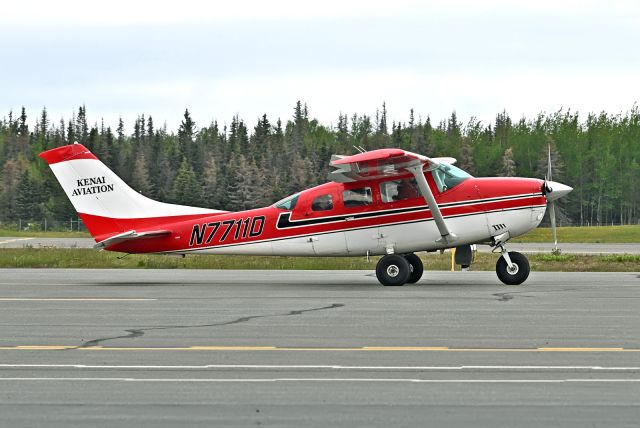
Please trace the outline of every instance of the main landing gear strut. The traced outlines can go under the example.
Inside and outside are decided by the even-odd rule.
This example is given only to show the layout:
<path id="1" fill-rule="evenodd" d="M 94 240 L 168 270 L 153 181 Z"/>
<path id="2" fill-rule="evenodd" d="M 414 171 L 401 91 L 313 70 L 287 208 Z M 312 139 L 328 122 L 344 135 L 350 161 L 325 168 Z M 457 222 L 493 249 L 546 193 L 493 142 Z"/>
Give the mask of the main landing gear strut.
<path id="1" fill-rule="evenodd" d="M 413 253 L 403 255 L 395 254 L 389 254 L 382 257 L 379 261 L 376 267 L 376 275 L 380 283 L 385 286 L 400 286 L 406 283 L 416 283 L 422 277 L 423 271 L 423 265 L 421 259 Z"/>

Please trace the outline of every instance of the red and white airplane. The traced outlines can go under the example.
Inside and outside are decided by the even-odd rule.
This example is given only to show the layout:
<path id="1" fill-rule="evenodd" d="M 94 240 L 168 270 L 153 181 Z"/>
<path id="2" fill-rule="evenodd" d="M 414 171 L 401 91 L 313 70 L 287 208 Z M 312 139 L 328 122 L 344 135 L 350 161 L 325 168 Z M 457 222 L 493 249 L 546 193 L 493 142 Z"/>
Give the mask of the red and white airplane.
<path id="1" fill-rule="evenodd" d="M 527 178 L 475 178 L 453 165 L 454 158 L 432 158 L 398 149 L 382 149 L 349 156 L 333 156 L 328 183 L 294 194 L 268 207 L 238 212 L 230 212 L 158 202 L 145 197 L 131 188 L 81 144 L 74 144 L 56 148 L 39 154 L 50 167 L 96 242 L 96 248 L 127 253 L 159 253 L 190 254 L 194 253 L 299 256 L 359 256 L 382 255 L 376 267 L 377 278 L 383 285 L 394 286 L 417 282 L 422 276 L 424 266 L 415 252 L 456 248 L 456 263 L 468 266 L 472 262 L 472 244 L 488 244 L 501 253 L 496 265 L 497 276 L 505 284 L 520 284 L 527 279 L 530 269 L 526 257 L 516 252 L 508 252 L 505 245 L 509 239 L 535 229 L 542 219 L 547 205 L 570 192 L 572 187 L 551 181 Z"/>

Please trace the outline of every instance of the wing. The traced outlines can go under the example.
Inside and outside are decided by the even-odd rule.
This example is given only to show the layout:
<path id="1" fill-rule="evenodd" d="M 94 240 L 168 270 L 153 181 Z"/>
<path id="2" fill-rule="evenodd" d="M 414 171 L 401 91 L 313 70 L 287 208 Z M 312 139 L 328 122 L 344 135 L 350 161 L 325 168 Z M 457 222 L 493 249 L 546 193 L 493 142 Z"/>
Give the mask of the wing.
<path id="1" fill-rule="evenodd" d="M 424 170 L 430 171 L 436 169 L 442 162 L 452 164 L 456 160 L 452 158 L 432 158 L 399 149 L 382 149 L 349 156 L 334 156 L 330 165 L 337 169 L 329 173 L 329 180 L 341 183 L 368 180 L 405 174 L 409 172 L 415 176 L 421 195 L 427 204 L 440 233 L 441 237 L 440 242 L 445 245 L 451 245 L 457 240 L 457 236 L 448 229 L 437 203 L 424 175 Z"/>
<path id="2" fill-rule="evenodd" d="M 455 162 L 454 158 L 429 158 L 425 156 L 399 149 L 381 149 L 348 156 L 333 155 L 330 165 L 336 169 L 329 173 L 328 179 L 335 182 L 343 183 L 364 180 L 368 180 L 405 174 L 408 168 L 420 165 L 424 165 L 427 170 L 433 170 L 443 161 L 453 160 Z"/>

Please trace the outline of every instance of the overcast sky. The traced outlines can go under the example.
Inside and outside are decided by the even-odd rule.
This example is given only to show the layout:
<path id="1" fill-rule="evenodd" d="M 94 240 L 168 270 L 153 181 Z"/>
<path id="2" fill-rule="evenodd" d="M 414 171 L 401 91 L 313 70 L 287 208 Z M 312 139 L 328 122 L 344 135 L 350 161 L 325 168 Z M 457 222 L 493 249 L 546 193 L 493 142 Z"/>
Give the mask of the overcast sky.
<path id="1" fill-rule="evenodd" d="M 407 120 L 410 108 L 436 122 L 450 115 L 454 109 L 464 122 L 472 116 L 489 123 L 503 109 L 516 118 L 566 108 L 585 113 L 592 111 L 626 112 L 640 99 L 640 2 L 634 1 L 413 1 L 398 0 L 336 1 L 163 1 L 43 1 L 24 0 L 2 3 L 0 15 L 0 117 L 25 105 L 32 119 L 45 105 L 53 119 L 68 118 L 76 107 L 85 103 L 91 123 L 103 118 L 112 125 L 121 115 L 130 133 L 135 116 L 144 113 L 174 131 L 186 107 L 201 127 L 214 119 L 227 124 L 236 112 L 251 125 L 265 112 L 271 120 L 291 118 L 296 99 L 308 103 L 310 115 L 325 123 L 335 123 L 339 112 L 372 114 L 385 100 L 391 120 Z"/>

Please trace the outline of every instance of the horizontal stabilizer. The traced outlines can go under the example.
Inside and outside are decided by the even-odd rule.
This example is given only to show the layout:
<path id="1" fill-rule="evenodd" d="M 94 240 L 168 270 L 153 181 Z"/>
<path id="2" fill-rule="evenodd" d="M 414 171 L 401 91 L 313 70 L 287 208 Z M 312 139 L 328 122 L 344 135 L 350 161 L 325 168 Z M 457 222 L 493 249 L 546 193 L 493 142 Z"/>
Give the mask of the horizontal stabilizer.
<path id="1" fill-rule="evenodd" d="M 142 232 L 138 233 L 134 230 L 124 232 L 113 236 L 95 244 L 93 248 L 98 248 L 102 249 L 115 244 L 125 241 L 140 239 L 152 238 L 164 236 L 171 234 L 171 231 L 167 230 L 149 231 Z"/>

